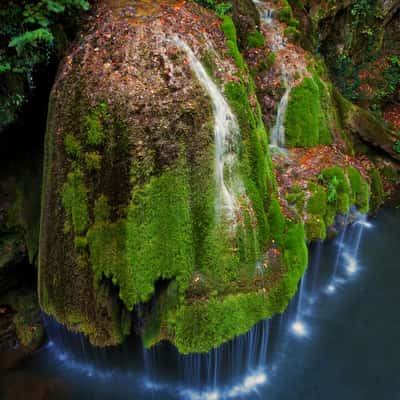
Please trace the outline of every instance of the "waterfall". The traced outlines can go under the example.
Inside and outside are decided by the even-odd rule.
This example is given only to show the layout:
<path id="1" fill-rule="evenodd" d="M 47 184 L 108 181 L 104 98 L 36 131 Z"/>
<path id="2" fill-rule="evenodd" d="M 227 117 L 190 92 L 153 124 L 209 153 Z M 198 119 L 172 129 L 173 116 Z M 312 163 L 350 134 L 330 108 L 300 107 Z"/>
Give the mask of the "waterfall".
<path id="1" fill-rule="evenodd" d="M 271 142 L 270 147 L 283 151 L 285 144 L 285 129 L 284 125 L 286 112 L 288 104 L 291 87 L 288 83 L 288 79 L 284 76 L 284 81 L 286 86 L 284 95 L 282 97 L 278 106 L 276 121 L 272 131 L 271 138 Z"/>
<path id="2" fill-rule="evenodd" d="M 267 25 L 271 24 L 273 16 L 273 11 L 270 9 L 266 8 L 266 4 L 263 2 L 259 0 L 253 0 L 253 2 L 260 11 L 260 16 L 264 23 Z"/>
<path id="3" fill-rule="evenodd" d="M 346 214 L 344 222 L 344 226 L 339 238 L 338 245 L 337 243 L 338 250 L 334 266 L 332 277 L 333 281 L 337 276 L 337 272 L 339 264 L 344 252 L 345 244 L 346 233 L 348 228 L 348 224 L 349 216 L 347 215 Z"/>
<path id="4" fill-rule="evenodd" d="M 355 219 L 350 225 L 349 222 L 350 217 L 347 215 L 344 221 L 345 226 L 342 231 L 337 244 L 338 250 L 331 278 L 327 286 L 326 291 L 329 295 L 335 292 L 338 285 L 343 282 L 345 277 L 355 274 L 359 269 L 359 262 L 358 255 L 362 237 L 365 229 L 370 229 L 373 225 L 367 221 L 367 215 L 358 213 L 359 212 L 352 211 L 355 215 Z"/>
<path id="5" fill-rule="evenodd" d="M 372 224 L 371 223 L 367 221 L 367 217 L 366 214 L 359 214 L 358 212 L 355 224 L 357 226 L 358 230 L 356 238 L 356 244 L 354 250 L 354 257 L 357 258 L 359 251 L 361 240 L 364 230 L 364 229 L 368 229 L 372 228 Z"/>
<path id="6" fill-rule="evenodd" d="M 304 298 L 306 290 L 306 280 L 307 274 L 306 272 L 302 278 L 301 278 L 297 295 L 297 302 L 293 321 L 291 325 L 291 330 L 295 335 L 300 337 L 307 336 L 307 328 L 302 320 L 304 311 L 303 306 L 304 308 Z"/>
<path id="7" fill-rule="evenodd" d="M 173 40 L 176 45 L 185 51 L 191 67 L 199 81 L 210 97 L 212 102 L 214 117 L 215 164 L 215 176 L 217 191 L 219 194 L 217 198 L 217 209 L 222 209 L 230 220 L 234 222 L 238 206 L 234 193 L 234 177 L 233 169 L 236 163 L 235 146 L 239 137 L 240 133 L 239 127 L 236 118 L 222 94 L 210 77 L 201 63 L 197 58 L 186 42 L 175 36 Z M 242 186 L 240 182 L 236 182 L 236 189 L 241 190 Z M 224 182 L 226 177 L 229 182 Z"/>

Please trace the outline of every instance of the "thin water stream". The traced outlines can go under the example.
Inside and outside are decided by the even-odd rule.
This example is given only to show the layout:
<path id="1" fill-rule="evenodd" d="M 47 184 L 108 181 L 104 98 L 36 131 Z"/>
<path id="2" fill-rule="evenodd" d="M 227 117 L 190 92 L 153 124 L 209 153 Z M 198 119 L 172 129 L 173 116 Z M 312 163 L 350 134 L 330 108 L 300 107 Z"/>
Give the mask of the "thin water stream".
<path id="1" fill-rule="evenodd" d="M 222 94 L 192 50 L 185 41 L 175 36 L 174 41 L 178 47 L 182 49 L 187 55 L 190 65 L 200 83 L 210 97 L 212 103 L 214 116 L 215 163 L 215 176 L 217 192 L 217 210 L 221 209 L 231 221 L 235 221 L 235 213 L 238 209 L 238 205 L 235 196 L 235 190 L 240 190 L 241 186 L 234 174 L 234 169 L 237 157 L 235 152 L 238 139 L 240 132 L 238 123 L 236 118 Z"/>
<path id="2" fill-rule="evenodd" d="M 0 379 L 0 388 L 7 394 L 6 399 L 31 398 L 34 391 L 28 384 L 45 388 L 53 381 L 48 399 L 160 399 L 264 399 L 275 400 L 332 399 L 367 400 L 400 398 L 399 366 L 400 350 L 398 339 L 400 332 L 400 318 L 393 308 L 400 300 L 398 285 L 400 277 L 396 253 L 400 231 L 400 210 L 383 210 L 372 224 L 360 216 L 338 239 L 322 244 L 317 242 L 311 246 L 309 266 L 299 288 L 299 292 L 283 315 L 261 322 L 248 333 L 207 354 L 201 355 L 180 356 L 173 347 L 165 344 L 143 353 L 139 339 L 132 338 L 119 348 L 108 350 L 93 349 L 81 335 L 71 334 L 51 319 L 47 319 L 50 342 L 16 369 L 9 372 Z M 293 323 L 301 323 L 302 330 L 293 329 Z M 327 289 L 334 284 L 334 292 Z M 20 394 L 25 390 L 26 397 Z"/>

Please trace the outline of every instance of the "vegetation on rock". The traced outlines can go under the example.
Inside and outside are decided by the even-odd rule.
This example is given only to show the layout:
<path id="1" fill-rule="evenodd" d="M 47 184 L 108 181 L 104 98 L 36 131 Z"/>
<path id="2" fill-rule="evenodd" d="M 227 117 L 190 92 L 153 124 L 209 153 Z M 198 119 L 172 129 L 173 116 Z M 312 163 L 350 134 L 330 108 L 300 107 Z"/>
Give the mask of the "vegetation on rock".
<path id="1" fill-rule="evenodd" d="M 322 101 L 324 88 L 322 84 L 318 84 L 318 78 L 313 79 L 309 77 L 305 77 L 302 82 L 291 90 L 288 106 L 286 113 L 285 124 L 286 137 L 288 146 L 295 147 L 308 147 L 315 146 L 319 144 L 328 144 L 332 141 L 326 120 L 326 116 L 323 110 Z"/>

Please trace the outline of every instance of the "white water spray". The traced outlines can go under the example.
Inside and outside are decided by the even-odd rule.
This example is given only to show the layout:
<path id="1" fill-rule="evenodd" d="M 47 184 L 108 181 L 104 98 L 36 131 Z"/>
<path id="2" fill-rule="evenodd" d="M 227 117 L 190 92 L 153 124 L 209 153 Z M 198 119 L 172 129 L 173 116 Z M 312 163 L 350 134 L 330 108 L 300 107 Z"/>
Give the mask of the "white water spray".
<path id="1" fill-rule="evenodd" d="M 233 169 L 236 162 L 235 146 L 240 134 L 238 123 L 235 116 L 220 91 L 207 73 L 205 69 L 186 42 L 175 36 L 173 42 L 179 47 L 184 50 L 187 56 L 191 67 L 198 79 L 200 83 L 207 92 L 211 99 L 213 108 L 214 116 L 215 163 L 215 175 L 217 191 L 219 194 L 217 198 L 217 210 L 222 209 L 230 220 L 234 222 L 238 206 L 234 193 L 234 184 Z M 237 190 L 240 190 L 241 185 L 237 183 Z M 226 177 L 229 182 L 224 182 Z"/>

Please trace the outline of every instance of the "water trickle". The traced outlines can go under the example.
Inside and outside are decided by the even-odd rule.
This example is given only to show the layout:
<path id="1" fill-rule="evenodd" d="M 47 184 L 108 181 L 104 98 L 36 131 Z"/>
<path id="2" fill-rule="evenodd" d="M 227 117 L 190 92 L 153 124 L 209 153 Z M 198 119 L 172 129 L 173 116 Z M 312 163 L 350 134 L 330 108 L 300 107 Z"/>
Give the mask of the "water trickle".
<path id="1" fill-rule="evenodd" d="M 361 241 L 362 236 L 365 229 L 370 229 L 373 227 L 371 223 L 367 221 L 367 215 L 358 213 L 356 217 L 356 221 L 354 223 L 357 229 L 355 246 L 353 254 L 354 258 L 357 258 Z"/>
<path id="2" fill-rule="evenodd" d="M 307 274 L 305 273 L 300 282 L 298 291 L 297 296 L 297 301 L 296 308 L 293 321 L 291 325 L 291 330 L 295 335 L 300 337 L 307 336 L 307 329 L 305 323 L 303 322 L 304 306 L 305 306 L 304 302 L 304 298 L 306 294 L 306 280 Z"/>
<path id="3" fill-rule="evenodd" d="M 337 244 L 338 249 L 332 275 L 332 280 L 336 280 L 338 272 L 338 267 L 344 251 L 345 249 L 345 245 L 346 233 L 348 229 L 348 224 L 349 216 L 347 215 L 346 214 L 344 222 L 344 226 L 339 238 L 339 240 Z M 328 291 L 333 292 L 334 291 L 331 286 L 330 290 Z"/>
<path id="4" fill-rule="evenodd" d="M 288 104 L 291 87 L 288 83 L 287 78 L 283 78 L 286 86 L 285 92 L 280 101 L 278 107 L 276 121 L 272 131 L 270 147 L 280 150 L 282 152 L 284 152 L 285 142 L 285 127 L 284 125 L 286 112 Z"/>
<path id="5" fill-rule="evenodd" d="M 266 25 L 270 25 L 272 23 L 272 19 L 274 15 L 274 13 L 272 9 L 266 8 L 265 3 L 259 0 L 254 0 L 253 2 L 260 11 L 260 16 L 262 20 Z"/>
<path id="6" fill-rule="evenodd" d="M 211 98 L 214 115 L 215 164 L 215 175 L 217 191 L 219 194 L 217 198 L 217 209 L 222 209 L 230 220 L 234 221 L 235 214 L 238 210 L 238 205 L 233 191 L 242 191 L 242 185 L 234 175 L 233 169 L 236 163 L 236 155 L 235 150 L 240 134 L 240 132 L 237 120 L 221 92 L 209 76 L 201 63 L 197 58 L 189 46 L 181 39 L 176 36 L 173 40 L 178 47 L 185 51 L 192 69 L 203 87 Z"/>

